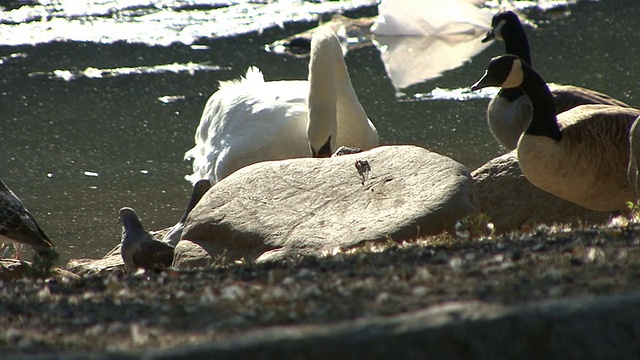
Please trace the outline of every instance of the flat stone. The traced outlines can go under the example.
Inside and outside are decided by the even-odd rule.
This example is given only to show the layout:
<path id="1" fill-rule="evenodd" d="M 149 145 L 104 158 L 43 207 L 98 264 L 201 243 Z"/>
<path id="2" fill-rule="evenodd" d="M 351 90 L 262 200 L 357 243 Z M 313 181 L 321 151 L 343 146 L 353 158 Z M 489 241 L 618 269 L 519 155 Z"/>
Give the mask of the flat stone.
<path id="1" fill-rule="evenodd" d="M 451 159 L 416 146 L 383 146 L 365 152 L 324 159 L 293 159 L 258 163 L 241 169 L 213 186 L 191 212 L 185 226 L 183 237 L 202 246 L 213 259 L 222 258 L 228 262 L 240 259 L 260 261 L 276 260 L 298 255 L 314 255 L 339 247 L 350 247 L 366 241 L 393 240 L 399 241 L 446 232 L 453 232 L 457 220 L 475 212 L 471 176 L 465 167 Z M 358 160 L 363 177 L 356 167 Z M 368 164 L 370 171 L 363 171 Z"/>
<path id="2" fill-rule="evenodd" d="M 211 258 L 205 250 L 200 246 L 190 241 L 180 241 L 176 246 L 174 253 L 174 258 L 172 266 L 177 269 L 210 267 L 213 262 Z"/>
<path id="3" fill-rule="evenodd" d="M 524 226 L 534 226 L 538 224 L 569 224 L 573 225 L 586 224 L 602 224 L 607 222 L 612 214 L 590 210 L 557 197 L 534 186 L 525 178 L 520 169 L 515 151 L 512 151 L 488 162 L 472 172 L 473 179 L 479 205 L 479 210 L 490 217 L 498 234 L 521 229 Z"/>
<path id="4" fill-rule="evenodd" d="M 125 265 L 121 255 L 121 245 L 119 243 L 101 259 L 71 259 L 65 266 L 69 271 L 82 276 L 102 273 L 123 272 L 125 271 Z"/>
<path id="5" fill-rule="evenodd" d="M 0 259 L 0 281 L 10 281 L 26 277 L 30 277 L 34 276 L 33 269 L 31 263 L 14 259 Z M 79 278 L 78 275 L 64 269 L 53 267 L 48 277 L 60 279 L 62 278 L 75 279 Z"/>

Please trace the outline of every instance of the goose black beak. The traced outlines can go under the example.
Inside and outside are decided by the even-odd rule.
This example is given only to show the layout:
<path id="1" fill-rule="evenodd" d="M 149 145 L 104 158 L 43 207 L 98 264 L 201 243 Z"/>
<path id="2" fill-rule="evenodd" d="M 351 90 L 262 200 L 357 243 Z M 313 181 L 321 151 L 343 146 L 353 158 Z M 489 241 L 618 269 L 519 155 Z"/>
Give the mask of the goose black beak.
<path id="1" fill-rule="evenodd" d="M 470 87 L 471 91 L 476 91 L 480 89 L 488 87 L 498 86 L 501 84 L 498 82 L 491 76 L 486 72 L 485 73 L 482 78 L 475 83 Z"/>
<path id="2" fill-rule="evenodd" d="M 485 37 L 481 40 L 482 43 L 486 43 L 487 42 L 495 39 L 495 35 L 492 29 L 487 32 Z"/>

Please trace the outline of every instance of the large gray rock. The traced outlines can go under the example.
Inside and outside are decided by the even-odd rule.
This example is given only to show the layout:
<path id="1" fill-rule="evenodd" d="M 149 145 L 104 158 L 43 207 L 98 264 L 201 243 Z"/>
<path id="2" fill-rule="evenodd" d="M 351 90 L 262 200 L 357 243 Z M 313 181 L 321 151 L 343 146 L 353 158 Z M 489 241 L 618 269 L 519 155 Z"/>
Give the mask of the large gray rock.
<path id="1" fill-rule="evenodd" d="M 607 222 L 611 214 L 606 212 L 600 212 L 587 209 L 557 197 L 534 186 L 525 178 L 520 169 L 515 151 L 512 151 L 488 162 L 479 168 L 472 172 L 474 183 L 479 205 L 479 210 L 490 217 L 497 233 L 501 233 L 520 229 L 524 225 L 533 226 L 537 224 L 601 224 Z"/>
<path id="2" fill-rule="evenodd" d="M 288 256 L 316 254 L 339 247 L 350 247 L 363 242 L 389 239 L 404 240 L 453 230 L 457 220 L 474 213 L 472 181 L 469 172 L 460 164 L 446 157 L 415 146 L 384 146 L 360 153 L 324 159 L 295 159 L 259 163 L 241 169 L 212 187 L 190 214 L 182 237 L 201 245 L 213 259 L 223 257 L 228 262 L 240 259 L 261 261 L 282 259 Z M 371 169 L 363 181 L 355 165 L 357 160 L 366 161 Z"/>

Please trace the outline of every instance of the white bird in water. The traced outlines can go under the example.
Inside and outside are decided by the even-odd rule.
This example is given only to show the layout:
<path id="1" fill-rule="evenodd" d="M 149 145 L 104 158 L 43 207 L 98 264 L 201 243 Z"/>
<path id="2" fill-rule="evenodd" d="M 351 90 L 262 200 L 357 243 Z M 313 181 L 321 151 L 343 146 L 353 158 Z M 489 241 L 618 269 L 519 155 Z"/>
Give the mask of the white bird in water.
<path id="1" fill-rule="evenodd" d="M 20 249 L 23 244 L 29 245 L 36 250 L 39 254 L 44 255 L 53 249 L 54 245 L 38 225 L 33 217 L 25 207 L 20 199 L 0 180 L 0 242 L 12 242 L 16 250 L 16 259 L 20 260 Z"/>
<path id="2" fill-rule="evenodd" d="M 121 241 L 121 251 L 123 260 L 128 270 L 132 271 L 138 268 L 142 268 L 149 270 L 171 266 L 173 261 L 174 247 L 153 237 L 149 232 L 145 230 L 134 210 L 129 207 L 122 207 L 119 212 L 119 216 L 123 231 Z"/>

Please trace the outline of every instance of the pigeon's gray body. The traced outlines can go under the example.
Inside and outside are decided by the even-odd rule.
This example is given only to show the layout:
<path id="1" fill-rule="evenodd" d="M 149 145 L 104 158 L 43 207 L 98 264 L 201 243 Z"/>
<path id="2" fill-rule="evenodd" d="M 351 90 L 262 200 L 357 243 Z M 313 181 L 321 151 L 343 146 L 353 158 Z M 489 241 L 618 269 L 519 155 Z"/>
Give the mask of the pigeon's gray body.
<path id="1" fill-rule="evenodd" d="M 20 199 L 0 180 L 0 242 L 13 242 L 16 248 L 16 258 L 20 259 L 20 246 L 23 244 L 29 245 L 38 252 L 48 251 L 55 246 L 53 244 L 38 225 L 33 217 L 25 207 Z"/>
<path id="2" fill-rule="evenodd" d="M 120 209 L 119 214 L 123 229 L 121 244 L 121 249 L 122 257 L 127 269 L 132 270 L 139 268 L 143 268 L 148 270 L 167 267 L 171 266 L 173 259 L 174 251 L 174 247 L 153 237 L 149 232 L 145 230 L 133 209 L 127 207 Z"/>

